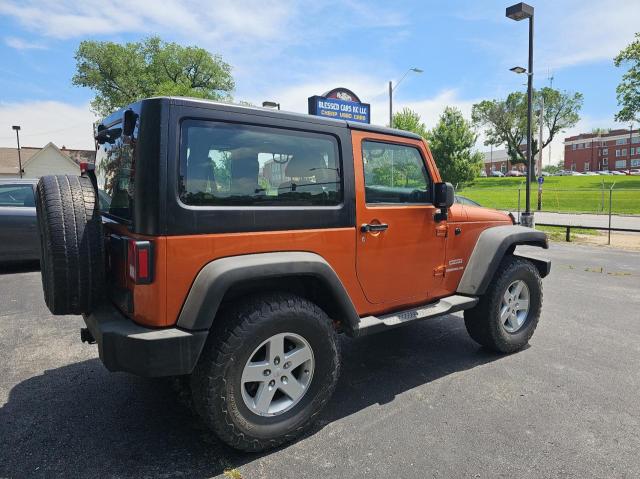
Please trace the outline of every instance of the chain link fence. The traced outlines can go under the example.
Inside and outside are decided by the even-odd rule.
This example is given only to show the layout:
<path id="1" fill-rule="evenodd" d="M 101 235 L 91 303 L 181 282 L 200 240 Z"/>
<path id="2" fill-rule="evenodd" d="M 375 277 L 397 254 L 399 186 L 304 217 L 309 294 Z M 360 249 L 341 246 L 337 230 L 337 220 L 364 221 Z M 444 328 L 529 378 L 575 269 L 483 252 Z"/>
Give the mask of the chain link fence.
<path id="1" fill-rule="evenodd" d="M 611 215 L 640 215 L 640 188 L 617 188 L 606 185 L 602 188 L 572 189 L 542 188 L 539 201 L 538 185 L 531 184 L 531 210 L 560 213 L 583 213 Z M 466 197 L 484 206 L 501 210 L 519 212 L 525 210 L 525 185 L 516 188 L 472 187 L 457 189 L 456 194 Z"/>

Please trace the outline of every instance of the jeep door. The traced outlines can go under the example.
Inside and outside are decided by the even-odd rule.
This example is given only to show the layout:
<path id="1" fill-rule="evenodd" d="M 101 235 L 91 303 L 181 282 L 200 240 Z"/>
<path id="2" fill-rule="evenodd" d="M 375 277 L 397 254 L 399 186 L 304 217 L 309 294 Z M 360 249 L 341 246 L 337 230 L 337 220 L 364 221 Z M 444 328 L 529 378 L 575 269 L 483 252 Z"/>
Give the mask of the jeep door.
<path id="1" fill-rule="evenodd" d="M 432 183 L 440 179 L 424 143 L 420 140 L 362 131 L 352 131 L 356 189 L 357 278 L 368 301 L 374 304 L 382 304 L 391 308 L 410 303 L 424 303 L 434 298 L 442 281 L 447 228 L 446 221 L 435 223 L 434 216 L 437 210 L 431 202 Z"/>

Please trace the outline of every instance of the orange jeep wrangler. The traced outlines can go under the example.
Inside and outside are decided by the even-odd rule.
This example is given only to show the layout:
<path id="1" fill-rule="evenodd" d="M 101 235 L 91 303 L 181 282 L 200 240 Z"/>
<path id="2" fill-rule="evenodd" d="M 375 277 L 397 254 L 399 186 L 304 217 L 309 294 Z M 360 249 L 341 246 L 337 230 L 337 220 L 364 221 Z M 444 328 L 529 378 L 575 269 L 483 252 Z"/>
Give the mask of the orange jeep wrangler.
<path id="1" fill-rule="evenodd" d="M 342 333 L 356 337 L 463 310 L 468 332 L 480 345 L 504 353 L 516 352 L 529 342 L 538 322 L 542 303 L 541 278 L 549 274 L 550 262 L 517 254 L 516 245 L 548 246 L 544 233 L 516 225 L 514 217 L 498 211 L 455 203 L 452 185 L 442 182 L 426 141 L 410 132 L 305 115 L 184 98 L 152 98 L 135 103 L 103 120 L 96 129 L 97 156 L 94 165 L 83 165 L 83 176 L 44 176 L 37 186 L 37 209 L 41 239 L 42 281 L 46 303 L 53 314 L 82 314 L 87 327 L 81 330 L 81 340 L 98 344 L 100 358 L 108 369 L 146 376 L 180 376 L 187 379 L 195 410 L 222 441 L 238 449 L 259 451 L 290 441 L 307 428 L 329 400 L 338 380 L 340 364 L 336 335 Z"/>

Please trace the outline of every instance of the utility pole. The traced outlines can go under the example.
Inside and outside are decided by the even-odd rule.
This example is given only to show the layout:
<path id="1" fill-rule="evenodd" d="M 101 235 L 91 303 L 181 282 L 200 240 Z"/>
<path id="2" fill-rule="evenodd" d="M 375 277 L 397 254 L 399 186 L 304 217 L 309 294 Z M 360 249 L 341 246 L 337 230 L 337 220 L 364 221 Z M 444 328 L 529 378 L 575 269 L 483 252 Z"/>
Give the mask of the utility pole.
<path id="1" fill-rule="evenodd" d="M 16 131 L 17 143 L 18 158 L 19 166 L 19 176 L 22 180 L 23 176 L 23 173 L 21 159 L 21 151 L 19 137 L 19 132 L 21 128 L 19 125 L 15 125 L 11 128 Z"/>
<path id="2" fill-rule="evenodd" d="M 393 129 L 393 107 L 392 103 L 393 91 L 392 81 L 389 81 L 389 127 Z"/>
<path id="3" fill-rule="evenodd" d="M 543 131 L 544 109 L 544 99 L 541 94 L 540 112 L 540 116 L 539 123 L 540 121 L 539 130 L 539 147 L 537 167 L 537 176 L 541 176 L 542 172 L 542 168 L 543 138 Z"/>

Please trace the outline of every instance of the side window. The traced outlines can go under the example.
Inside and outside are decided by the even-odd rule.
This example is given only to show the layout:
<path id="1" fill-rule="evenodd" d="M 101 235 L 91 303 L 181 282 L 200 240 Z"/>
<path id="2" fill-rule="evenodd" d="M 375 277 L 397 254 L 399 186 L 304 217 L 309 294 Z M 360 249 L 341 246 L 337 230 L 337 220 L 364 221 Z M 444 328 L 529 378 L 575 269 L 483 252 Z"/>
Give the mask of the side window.
<path id="1" fill-rule="evenodd" d="M 182 123 L 179 191 L 182 202 L 189 205 L 208 206 L 323 206 L 340 204 L 342 200 L 342 184 L 337 141 L 332 136 L 265 127 L 222 123 L 209 121 L 188 120 Z"/>
<path id="2" fill-rule="evenodd" d="M 34 191 L 31 185 L 9 184 L 0 185 L 0 207 L 35 207 Z"/>
<path id="3" fill-rule="evenodd" d="M 431 182 L 422 157 L 418 149 L 412 146 L 400 145 L 375 141 L 363 141 L 362 148 L 364 170 L 365 192 L 365 200 L 367 204 L 384 203 L 429 203 Z"/>

